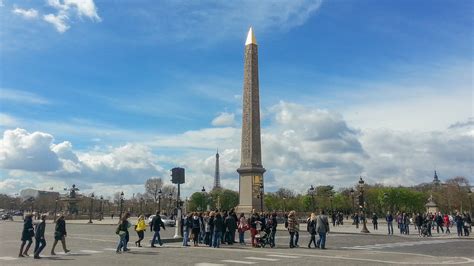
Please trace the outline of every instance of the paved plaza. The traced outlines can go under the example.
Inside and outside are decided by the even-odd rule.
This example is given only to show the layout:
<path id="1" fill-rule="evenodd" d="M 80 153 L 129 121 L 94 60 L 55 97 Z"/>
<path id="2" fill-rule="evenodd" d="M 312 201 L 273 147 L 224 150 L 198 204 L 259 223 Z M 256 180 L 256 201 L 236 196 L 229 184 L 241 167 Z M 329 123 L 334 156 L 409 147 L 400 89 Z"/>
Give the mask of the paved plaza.
<path id="1" fill-rule="evenodd" d="M 223 245 L 218 249 L 203 247 L 182 247 L 180 243 L 168 241 L 163 247 L 150 248 L 148 243 L 151 238 L 151 234 L 148 230 L 145 235 L 144 247 L 140 248 L 135 247 L 133 243 L 136 239 L 136 234 L 132 231 L 130 242 L 131 251 L 123 254 L 115 254 L 117 239 L 115 232 L 115 225 L 107 224 L 107 220 L 100 224 L 95 223 L 91 225 L 76 221 L 67 223 L 68 232 L 67 243 L 72 252 L 68 254 L 64 254 L 59 244 L 56 249 L 58 256 L 50 256 L 50 250 L 53 240 L 53 224 L 47 224 L 46 238 L 48 242 L 41 260 L 35 260 L 31 257 L 27 258 L 17 258 L 20 243 L 19 239 L 22 227 L 22 222 L 0 222 L 0 233 L 2 237 L 0 244 L 0 265 L 54 265 L 58 264 L 75 265 L 148 265 L 156 262 L 162 265 L 306 265 L 318 263 L 325 265 L 372 265 L 391 264 L 408 265 L 417 264 L 430 265 L 441 264 L 445 265 L 454 264 L 474 265 L 474 243 L 472 237 L 464 238 L 458 238 L 454 234 L 448 235 L 435 234 L 430 238 L 421 238 L 415 235 L 403 236 L 398 235 L 390 236 L 385 235 L 382 225 L 379 231 L 368 235 L 360 234 L 350 225 L 331 228 L 333 232 L 328 235 L 327 250 L 309 249 L 306 246 L 310 239 L 306 232 L 301 232 L 299 244 L 300 248 L 290 249 L 287 244 L 288 240 L 287 232 L 280 230 L 277 234 L 277 248 L 252 248 L 248 245 L 242 246 L 238 244 L 231 246 Z M 162 234 L 163 238 L 171 238 L 174 234 L 174 228 L 167 228 Z"/>

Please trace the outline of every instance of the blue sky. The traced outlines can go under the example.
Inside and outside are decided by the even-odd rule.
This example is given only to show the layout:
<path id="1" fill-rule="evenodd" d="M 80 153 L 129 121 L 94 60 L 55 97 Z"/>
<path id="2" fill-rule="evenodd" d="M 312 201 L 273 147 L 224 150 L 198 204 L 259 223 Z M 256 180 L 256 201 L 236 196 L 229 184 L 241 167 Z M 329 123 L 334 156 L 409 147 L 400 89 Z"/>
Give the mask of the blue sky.
<path id="1" fill-rule="evenodd" d="M 303 184 L 325 184 L 332 178 L 338 187 L 353 185 L 358 175 L 365 175 L 369 181 L 394 185 L 430 181 L 434 167 L 446 178 L 462 174 L 473 182 L 473 41 L 473 4 L 469 1 L 217 1 L 111 1 L 86 0 L 13 1 L 3 0 L 0 9 L 1 24 L 0 31 L 0 128 L 4 133 L 0 155 L 0 190 L 8 193 L 40 182 L 42 188 L 78 182 L 93 189 L 133 187 L 130 191 L 138 192 L 144 180 L 151 176 L 160 176 L 167 180 L 167 169 L 175 165 L 186 165 L 190 177 L 186 192 L 191 193 L 195 187 L 212 184 L 213 154 L 218 146 L 222 152 L 224 185 L 235 189 L 238 181 L 235 170 L 238 165 L 244 42 L 249 26 L 254 26 L 259 47 L 263 158 L 269 190 L 278 188 L 300 175 L 294 189 L 305 190 Z M 49 171 L 26 164 L 32 157 L 41 156 L 41 151 L 51 155 Z M 68 142 L 67 158 L 53 146 Z M 28 148 L 14 146 L 26 138 L 31 142 Z M 128 153 L 139 155 L 122 158 L 121 152 L 124 146 Z M 5 133 L 21 128 L 8 139 Z M 456 145 L 464 147 L 461 151 L 454 149 Z M 294 153 L 298 154 L 298 161 L 293 161 Z M 457 123 L 463 127 L 449 127 Z"/>

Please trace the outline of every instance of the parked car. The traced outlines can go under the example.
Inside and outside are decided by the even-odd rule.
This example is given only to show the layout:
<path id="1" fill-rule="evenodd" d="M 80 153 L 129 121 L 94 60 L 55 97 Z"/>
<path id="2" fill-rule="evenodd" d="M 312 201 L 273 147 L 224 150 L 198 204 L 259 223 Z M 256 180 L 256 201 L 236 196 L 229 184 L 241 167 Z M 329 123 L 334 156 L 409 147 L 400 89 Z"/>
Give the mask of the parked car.
<path id="1" fill-rule="evenodd" d="M 13 217 L 9 214 L 2 214 L 1 217 L 2 220 L 13 220 Z"/>
<path id="2" fill-rule="evenodd" d="M 163 215 L 160 215 L 160 216 L 166 227 L 174 227 L 176 223 L 175 220 L 173 220 Z M 150 215 L 148 219 L 148 223 L 152 223 L 151 222 L 156 215 Z"/>

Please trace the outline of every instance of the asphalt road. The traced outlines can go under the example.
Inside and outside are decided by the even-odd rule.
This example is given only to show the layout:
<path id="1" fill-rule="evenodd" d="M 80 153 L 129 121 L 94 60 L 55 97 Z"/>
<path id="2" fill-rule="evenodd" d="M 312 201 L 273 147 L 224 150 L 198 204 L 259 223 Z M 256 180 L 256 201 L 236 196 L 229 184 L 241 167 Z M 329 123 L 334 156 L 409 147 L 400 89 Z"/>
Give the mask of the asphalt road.
<path id="1" fill-rule="evenodd" d="M 421 264 L 430 265 L 441 264 L 445 265 L 454 264 L 474 265 L 474 240 L 468 239 L 427 238 L 376 235 L 338 234 L 329 234 L 327 241 L 327 250 L 310 249 L 306 248 L 309 238 L 306 232 L 302 232 L 300 238 L 300 248 L 292 249 L 288 248 L 288 235 L 285 231 L 277 233 L 277 247 L 260 249 L 237 244 L 232 246 L 223 245 L 220 249 L 216 249 L 205 247 L 182 247 L 180 243 L 168 243 L 158 248 L 150 248 L 148 244 L 152 234 L 148 231 L 145 236 L 145 247 L 141 248 L 132 247 L 131 252 L 120 254 L 115 253 L 117 238 L 114 225 L 101 225 L 67 224 L 68 234 L 67 243 L 72 252 L 68 254 L 61 253 L 61 245 L 56 246 L 57 256 L 50 256 L 53 236 L 53 225 L 48 224 L 46 236 L 48 244 L 43 253 L 44 258 L 36 261 L 31 258 L 18 258 L 22 223 L 14 222 L 0 222 L 0 233 L 2 237 L 0 244 L 0 265 L 55 265 L 59 264 L 76 265 L 148 265 L 152 263 L 158 263 L 162 265 L 268 265 L 307 265 L 318 263 L 325 265 L 342 265 Z M 174 236 L 174 228 L 169 228 L 161 236 L 165 238 Z M 130 243 L 136 241 L 136 235 L 132 232 Z"/>

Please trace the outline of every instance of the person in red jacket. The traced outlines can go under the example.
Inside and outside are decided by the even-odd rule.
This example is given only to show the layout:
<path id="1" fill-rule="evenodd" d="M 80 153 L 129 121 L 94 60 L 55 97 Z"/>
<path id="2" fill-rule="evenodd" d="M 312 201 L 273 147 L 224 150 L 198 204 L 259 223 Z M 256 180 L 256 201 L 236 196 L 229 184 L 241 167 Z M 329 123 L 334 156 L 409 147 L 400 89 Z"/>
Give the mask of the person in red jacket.
<path id="1" fill-rule="evenodd" d="M 449 217 L 446 213 L 443 217 L 444 224 L 446 228 L 446 233 L 450 233 L 450 222 Z"/>

